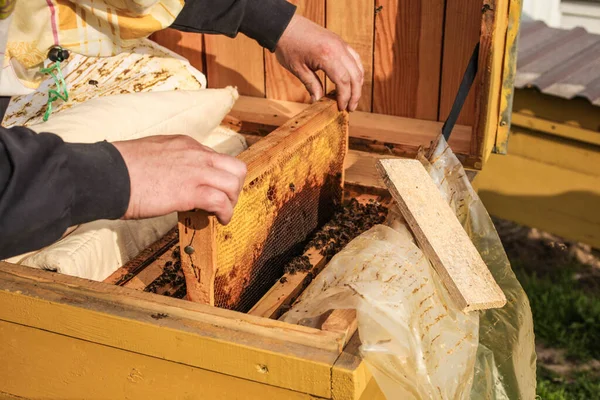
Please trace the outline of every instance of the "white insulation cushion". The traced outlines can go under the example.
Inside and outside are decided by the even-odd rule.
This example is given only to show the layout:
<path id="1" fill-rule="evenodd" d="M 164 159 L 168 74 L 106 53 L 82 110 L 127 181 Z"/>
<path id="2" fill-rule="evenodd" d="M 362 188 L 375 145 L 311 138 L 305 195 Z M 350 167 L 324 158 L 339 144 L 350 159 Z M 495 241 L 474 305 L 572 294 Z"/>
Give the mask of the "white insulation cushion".
<path id="1" fill-rule="evenodd" d="M 244 137 L 220 125 L 225 115 L 230 111 L 238 97 L 237 90 L 231 87 L 223 89 L 206 89 L 195 91 L 179 91 L 127 94 L 93 99 L 52 116 L 48 122 L 31 126 L 35 132 L 52 132 L 62 137 L 66 142 L 92 143 L 104 140 L 110 141 L 127 140 L 156 135 L 183 134 L 188 135 L 219 152 L 234 156 L 242 152 L 247 146 Z M 66 274 L 94 280 L 103 280 L 145 248 L 164 235 L 177 223 L 176 213 L 167 216 L 137 221 L 112 221 L 102 220 L 80 225 L 59 241 L 39 251 L 11 259 L 10 261 L 33 267 L 53 270 Z"/>
<path id="2" fill-rule="evenodd" d="M 230 87 L 223 89 L 203 89 L 195 91 L 180 91 L 135 93 L 95 98 L 51 116 L 47 122 L 29 126 L 36 132 L 52 132 L 62 137 L 65 142 L 90 143 L 106 140 L 110 142 L 135 139 L 154 135 L 183 134 L 190 136 L 201 142 L 207 139 L 212 131 L 218 127 L 226 114 L 230 111 L 238 97 L 237 89 Z"/>

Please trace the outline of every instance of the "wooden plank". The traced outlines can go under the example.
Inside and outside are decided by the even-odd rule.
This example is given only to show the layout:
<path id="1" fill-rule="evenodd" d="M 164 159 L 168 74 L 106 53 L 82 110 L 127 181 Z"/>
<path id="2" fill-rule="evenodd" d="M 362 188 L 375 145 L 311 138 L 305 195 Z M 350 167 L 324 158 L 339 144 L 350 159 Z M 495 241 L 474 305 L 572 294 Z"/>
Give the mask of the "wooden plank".
<path id="1" fill-rule="evenodd" d="M 127 399 L 132 400 L 201 398 L 206 399 L 289 400 L 308 400 L 316 398 L 308 394 L 292 391 L 170 361 L 37 329 L 0 320 L 0 357 L 3 361 L 0 365 L 1 390 L 10 392 L 20 397 L 5 397 L 4 393 L 0 392 L 0 399 Z"/>
<path id="2" fill-rule="evenodd" d="M 377 164 L 378 160 L 392 158 L 389 156 L 382 155 L 359 151 L 349 151 L 345 161 L 345 184 L 354 185 L 380 189 L 386 189 L 385 183 L 377 170 Z"/>
<path id="3" fill-rule="evenodd" d="M 507 109 L 507 98 L 512 96 L 514 89 L 512 81 L 505 82 L 503 78 L 505 65 L 504 60 L 512 55 L 507 54 L 507 35 L 509 20 L 509 7 L 517 6 L 508 2 L 501 2 L 494 0 L 484 0 L 485 9 L 481 22 L 479 72 L 479 86 L 477 90 L 478 99 L 476 104 L 474 128 L 474 139 L 472 143 L 472 152 L 478 156 L 481 162 L 478 166 L 480 170 L 495 146 L 497 133 L 502 124 L 508 125 L 507 117 L 513 112 L 511 108 Z M 502 106 L 506 115 L 500 115 Z M 511 56 L 516 59 L 516 53 Z M 516 52 L 516 46 L 512 50 Z"/>
<path id="4" fill-rule="evenodd" d="M 281 279 L 262 297 L 247 314 L 268 318 L 275 319 L 279 318 L 292 304 L 310 282 L 311 278 L 320 272 L 326 266 L 326 257 L 320 254 L 320 249 L 312 248 L 303 253 L 309 258 L 309 261 L 312 266 L 307 272 L 299 271 L 293 274 L 289 273 L 285 273 Z"/>
<path id="5" fill-rule="evenodd" d="M 421 146 L 428 146 L 440 134 L 443 123 L 439 122 L 362 112 L 352 112 L 350 116 L 350 123 L 349 134 L 351 139 L 357 139 L 386 144 L 392 144 L 414 150 L 408 154 L 413 154 L 415 149 Z M 279 126 L 283 124 L 309 106 L 301 103 L 247 97 L 242 95 L 231 110 L 230 115 L 240 121 Z M 455 153 L 460 154 L 470 154 L 472 127 L 457 125 L 454 130 L 449 143 Z"/>
<path id="6" fill-rule="evenodd" d="M 172 28 L 168 28 L 157 32 L 151 35 L 150 39 L 187 59 L 191 65 L 200 71 L 205 73 L 204 58 L 204 46 L 202 34 L 189 32 L 183 32 Z"/>
<path id="7" fill-rule="evenodd" d="M 510 132 L 511 122 L 511 115 L 513 111 L 513 102 L 515 94 L 514 84 L 517 70 L 518 41 L 522 14 L 522 3 L 518 0 L 510 0 L 507 21 L 507 28 L 506 41 L 504 45 L 504 61 L 501 78 L 502 86 L 499 115 L 500 118 L 498 130 L 494 139 L 494 152 L 500 154 L 507 154 L 507 149 Z M 484 153 L 483 161 L 485 162 L 488 156 Z M 475 126 L 475 132 L 482 128 Z"/>
<path id="8" fill-rule="evenodd" d="M 178 235 L 177 228 L 173 228 L 163 237 L 159 239 L 145 249 L 133 259 L 117 270 L 102 282 L 115 285 L 124 285 L 150 265 L 163 253 L 177 243 Z"/>
<path id="9" fill-rule="evenodd" d="M 18 265 L 0 262 L 0 288 L 5 288 L 8 292 L 21 290 L 21 294 L 39 293 L 42 299 L 63 302 L 67 304 L 77 304 L 84 309 L 110 313 L 126 317 L 128 309 L 134 309 L 142 313 L 164 312 L 177 319 L 189 319 L 205 325 L 207 335 L 212 332 L 210 326 L 261 336 L 268 339 L 273 339 L 284 333 L 289 336 L 286 340 L 291 343 L 323 349 L 331 349 L 335 347 L 331 340 L 338 336 L 315 329 L 259 318 L 250 315 L 173 298 L 74 277 Z M 144 315 L 139 321 L 147 320 Z"/>
<path id="10" fill-rule="evenodd" d="M 443 50 L 441 94 L 438 119 L 443 122 L 448 116 L 470 58 L 477 43 L 480 39 L 482 0 L 458 0 L 446 8 L 446 18 L 443 41 L 444 45 Z M 478 95 L 477 90 L 479 79 L 473 83 L 473 89 L 467 98 L 457 123 L 471 126 L 475 125 L 475 101 Z"/>
<path id="11" fill-rule="evenodd" d="M 356 310 L 352 309 L 336 309 L 326 318 L 321 327 L 322 330 L 332 332 L 336 332 L 341 334 L 340 343 L 340 352 L 344 348 L 350 339 L 356 332 L 358 327 Z"/>
<path id="12" fill-rule="evenodd" d="M 209 88 L 220 88 L 228 86 L 237 86 L 239 94 L 258 97 L 265 97 L 265 72 L 263 50 L 255 41 L 243 35 L 239 35 L 234 39 L 218 35 L 205 35 L 206 73 Z"/>
<path id="13" fill-rule="evenodd" d="M 377 113 L 431 120 L 436 120 L 438 116 L 441 56 L 442 52 L 442 28 L 444 24 L 444 0 L 376 0 L 378 10 L 375 22 L 374 84 L 373 103 L 373 111 Z M 455 31 L 454 36 L 461 37 Z"/>
<path id="14" fill-rule="evenodd" d="M 387 193 L 387 189 L 379 173 L 376 168 L 376 164 L 379 159 L 385 159 L 396 158 L 392 156 L 355 150 L 349 150 L 346 156 L 344 167 L 344 179 L 345 185 L 356 186 L 371 190 L 370 192 L 379 194 L 382 189 Z M 250 146 L 264 139 L 260 136 L 248 135 L 243 134 Z"/>
<path id="15" fill-rule="evenodd" d="M 369 396 L 363 397 L 371 382 L 375 381 L 372 375 L 361 356 L 359 350 L 361 343 L 357 332 L 351 338 L 333 367 L 332 372 L 332 391 L 333 399 L 348 400 L 384 400 L 383 395 L 379 396 Z"/>
<path id="16" fill-rule="evenodd" d="M 9 322 L 149 356 L 257 382 L 327 398 L 331 397 L 330 370 L 339 354 L 337 334 L 252 316 L 162 296 L 10 264 L 0 263 L 0 320 Z M 256 366 L 267 366 L 268 374 Z"/>
<path id="17" fill-rule="evenodd" d="M 326 0 L 326 7 L 327 12 L 326 19 L 326 27 L 330 30 L 337 34 L 353 48 L 360 55 L 364 70 L 364 83 L 362 89 L 362 96 L 359 102 L 358 110 L 368 112 L 372 111 L 373 79 L 374 18 L 375 6 L 375 0 Z M 326 92 L 330 92 L 335 89 L 335 85 L 328 79 L 326 81 Z"/>
<path id="18" fill-rule="evenodd" d="M 386 184 L 415 236 L 419 246 L 430 260 L 452 298 L 461 310 L 468 311 L 502 307 L 507 302 L 504 294 L 495 281 L 483 260 L 462 226 L 421 163 L 416 160 L 379 160 L 378 167 Z"/>
<path id="19" fill-rule="evenodd" d="M 179 240 L 182 268 L 186 280 L 187 292 L 187 298 L 191 301 L 212 306 L 215 304 L 214 291 L 214 286 L 217 266 L 216 229 L 218 222 L 215 217 L 201 210 L 179 213 Z"/>
<path id="20" fill-rule="evenodd" d="M 143 290 L 164 272 L 165 265 L 168 261 L 172 261 L 172 251 L 169 249 L 157 258 L 149 265 L 125 284 L 122 286 L 132 289 Z"/>
<path id="21" fill-rule="evenodd" d="M 284 100 L 305 103 L 310 103 L 310 96 L 302 82 L 291 73 L 281 66 L 277 60 L 275 54 L 266 49 L 264 50 L 265 64 L 265 77 L 266 97 L 270 99 Z M 297 8 L 296 14 L 301 15 L 311 20 L 320 26 L 324 26 L 325 22 L 325 4 L 323 0 L 289 0 L 289 2 L 295 4 Z M 323 72 L 317 72 L 319 78 L 324 85 L 324 76 Z"/>

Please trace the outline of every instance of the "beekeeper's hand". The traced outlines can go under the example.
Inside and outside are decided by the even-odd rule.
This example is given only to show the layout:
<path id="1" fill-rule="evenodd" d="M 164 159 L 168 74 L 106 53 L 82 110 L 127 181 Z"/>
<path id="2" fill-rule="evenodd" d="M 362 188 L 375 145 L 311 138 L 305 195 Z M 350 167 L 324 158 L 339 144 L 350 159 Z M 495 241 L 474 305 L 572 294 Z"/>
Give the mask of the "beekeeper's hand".
<path id="1" fill-rule="evenodd" d="M 246 165 L 236 158 L 218 153 L 187 136 L 155 136 L 140 139 L 113 143 L 123 157 L 129 172 L 131 187 L 131 194 L 128 209 L 123 219 L 139 219 L 164 215 L 177 211 L 181 212 L 196 209 L 201 209 L 215 214 L 221 224 L 226 224 L 230 221 L 246 176 Z"/>
<path id="2" fill-rule="evenodd" d="M 362 90 L 364 71 L 360 57 L 354 50 L 337 35 L 303 17 L 295 15 L 290 22 L 279 41 L 275 52 L 278 60 L 282 65 L 302 81 L 314 100 L 320 99 L 324 94 L 323 86 L 315 72 L 321 69 L 336 85 L 338 106 L 340 110 L 354 111 L 358 104 Z"/>

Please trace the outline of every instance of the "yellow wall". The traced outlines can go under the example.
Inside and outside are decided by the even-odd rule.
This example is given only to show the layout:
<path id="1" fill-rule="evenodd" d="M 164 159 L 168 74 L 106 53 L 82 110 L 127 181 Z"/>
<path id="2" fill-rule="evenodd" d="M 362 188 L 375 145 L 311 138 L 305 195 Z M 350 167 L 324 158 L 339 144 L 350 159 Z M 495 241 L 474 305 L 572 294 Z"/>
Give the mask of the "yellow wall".
<path id="1" fill-rule="evenodd" d="M 514 118 L 508 145 L 508 155 L 492 155 L 474 183 L 490 214 L 557 234 L 571 240 L 580 241 L 600 248 L 600 146 L 596 144 L 600 136 L 600 109 L 578 99 L 572 104 L 565 100 L 552 98 L 529 91 L 516 91 L 514 110 L 519 114 Z M 517 124 L 535 128 L 529 129 Z M 573 138 L 566 138 L 570 133 Z"/>

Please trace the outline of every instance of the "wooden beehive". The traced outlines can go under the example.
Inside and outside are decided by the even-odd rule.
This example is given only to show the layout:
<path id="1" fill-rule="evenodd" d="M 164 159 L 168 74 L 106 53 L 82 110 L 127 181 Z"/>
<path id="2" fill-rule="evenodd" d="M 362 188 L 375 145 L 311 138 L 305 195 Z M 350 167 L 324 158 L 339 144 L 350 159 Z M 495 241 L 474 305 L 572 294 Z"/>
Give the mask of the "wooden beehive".
<path id="1" fill-rule="evenodd" d="M 247 164 L 248 174 L 232 220 L 228 226 L 221 226 L 213 216 L 201 211 L 180 213 L 179 233 L 183 270 L 186 279 L 188 300 L 244 312 L 249 310 L 282 275 L 284 263 L 299 251 L 310 234 L 332 217 L 336 205 L 341 204 L 343 187 L 343 164 L 347 149 L 348 116 L 346 112 L 338 112 L 336 101 L 325 99 L 309 109 L 299 114 L 238 157 Z"/>
<path id="2" fill-rule="evenodd" d="M 295 300 L 312 273 L 317 273 L 327 262 L 318 252 L 307 252 L 313 268 L 309 271 L 281 277 L 247 314 L 172 298 L 185 294 L 182 271 L 173 271 L 177 283 L 153 288 L 156 293 L 143 292 L 162 276 L 179 245 L 177 229 L 146 250 L 105 282 L 94 282 L 0 262 L 0 343 L 0 398 L 6 393 L 23 398 L 89 398 L 91 388 L 96 398 L 119 398 L 294 399 L 381 400 L 382 395 L 358 352 L 360 341 L 354 332 L 353 316 L 335 310 L 318 330 L 276 321 L 281 310 Z M 434 1 L 352 0 L 294 0 L 303 14 L 336 31 L 356 48 L 367 65 L 361 112 L 350 114 L 349 147 L 344 170 L 345 189 L 377 197 L 388 192 L 375 167 L 378 159 L 394 156 L 413 157 L 420 146 L 428 146 L 440 131 L 475 43 L 481 42 L 479 79 L 449 142 L 467 166 L 479 169 L 496 142 L 507 134 L 511 83 L 515 65 L 514 46 L 519 23 L 519 0 L 504 2 L 489 0 Z M 267 54 L 242 34 L 235 39 L 169 31 L 156 35 L 161 44 L 187 56 L 206 73 L 210 86 L 236 85 L 243 95 L 232 110 L 229 122 L 257 147 L 267 133 L 295 120 L 294 116 L 307 109 L 305 90 Z"/>

